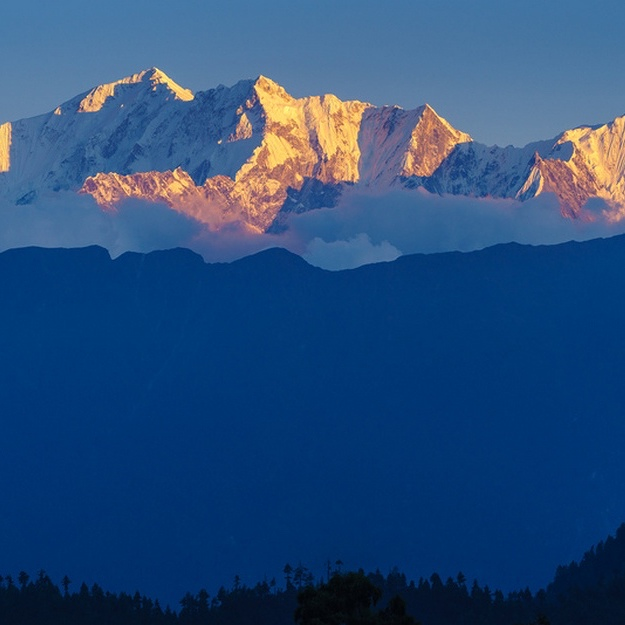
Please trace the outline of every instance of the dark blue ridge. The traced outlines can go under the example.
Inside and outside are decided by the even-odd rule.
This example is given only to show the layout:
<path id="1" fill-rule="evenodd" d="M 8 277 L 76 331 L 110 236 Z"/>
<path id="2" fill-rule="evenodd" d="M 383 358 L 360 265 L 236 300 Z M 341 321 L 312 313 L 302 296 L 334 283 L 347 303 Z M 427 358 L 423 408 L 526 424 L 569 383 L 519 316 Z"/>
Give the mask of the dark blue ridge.
<path id="1" fill-rule="evenodd" d="M 287 561 L 304 561 L 320 575 L 328 557 L 342 560 L 351 568 L 390 570 L 395 564 L 415 579 L 436 570 L 444 577 L 458 572 L 504 590 L 546 585 L 558 565 L 580 558 L 585 548 L 614 531 L 625 518 L 623 375 L 625 365 L 625 237 L 546 247 L 502 245 L 478 252 L 407 256 L 396 261 L 342 272 L 321 271 L 283 250 L 269 250 L 233 263 L 210 265 L 188 250 L 125 254 L 114 260 L 101 248 L 63 250 L 21 249 L 0 253 L 0 493 L 0 553 L 5 571 L 45 569 L 57 582 L 63 577 L 96 581 L 112 591 L 134 589 L 172 604 L 191 588 L 216 587 L 238 574 L 247 582 L 275 575 Z"/>

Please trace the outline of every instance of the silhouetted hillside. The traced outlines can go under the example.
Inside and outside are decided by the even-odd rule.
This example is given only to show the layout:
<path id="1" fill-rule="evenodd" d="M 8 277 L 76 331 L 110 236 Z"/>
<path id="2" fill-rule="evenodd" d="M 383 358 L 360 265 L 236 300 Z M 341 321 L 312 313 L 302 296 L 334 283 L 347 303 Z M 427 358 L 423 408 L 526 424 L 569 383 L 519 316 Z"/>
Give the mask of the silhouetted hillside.
<path id="1" fill-rule="evenodd" d="M 3 417 L 0 457 L 1 492 L 0 545 L 6 570 L 45 568 L 56 579 L 65 574 L 117 590 L 135 588 L 171 604 L 202 579 L 208 588 L 238 574 L 245 580 L 262 578 L 288 560 L 309 562 L 319 576 L 327 556 L 340 556 L 351 566 L 387 570 L 396 565 L 417 577 L 438 569 L 443 579 L 460 571 L 504 590 L 545 584 L 557 563 L 577 559 L 587 545 L 613 529 L 624 518 L 622 376 L 625 366 L 625 238 L 617 238 L 539 248 L 505 245 L 474 253 L 403 257 L 394 262 L 334 273 L 313 268 L 287 252 L 274 249 L 228 265 L 205 265 L 198 256 L 183 250 L 122 256 L 112 261 L 103 249 L 61 250 L 21 249 L 0 254 L 0 413 Z"/>
<path id="2" fill-rule="evenodd" d="M 14 580 L 10 575 L 0 577 L 0 622 L 4 625 L 34 625 L 44 622 L 49 625 L 97 625 L 101 623 L 120 625 L 290 625 L 297 621 L 300 625 L 344 623 L 379 625 L 410 625 L 416 622 L 429 625 L 621 625 L 625 612 L 625 549 L 625 525 L 621 525 L 615 535 L 585 553 L 581 561 L 558 567 L 554 581 L 547 588 L 534 594 L 528 589 L 507 593 L 482 586 L 475 580 L 469 582 L 463 572 L 444 580 L 436 573 L 414 582 L 396 568 L 384 576 L 378 569 L 375 573 L 327 571 L 325 579 L 316 580 L 305 565 L 284 566 L 285 584 L 263 581 L 250 588 L 237 577 L 229 590 L 222 586 L 213 596 L 204 589 L 185 593 L 174 610 L 138 593 L 110 593 L 94 583 L 90 589 L 84 582 L 77 591 L 70 591 L 72 581 L 65 575 L 59 588 L 43 570 L 33 579 L 22 570 Z"/>

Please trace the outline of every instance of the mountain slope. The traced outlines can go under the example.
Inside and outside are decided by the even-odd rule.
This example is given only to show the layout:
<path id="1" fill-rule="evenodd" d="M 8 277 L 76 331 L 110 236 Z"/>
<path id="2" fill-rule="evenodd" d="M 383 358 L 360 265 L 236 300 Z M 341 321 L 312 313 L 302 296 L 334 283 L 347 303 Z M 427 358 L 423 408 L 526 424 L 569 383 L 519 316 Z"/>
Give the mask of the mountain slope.
<path id="1" fill-rule="evenodd" d="M 164 203 L 217 229 L 231 221 L 241 221 L 259 232 L 284 227 L 289 213 L 337 205 L 344 187 L 358 185 L 363 191 L 382 194 L 397 186 L 422 187 L 435 193 L 525 199 L 547 192 L 557 195 L 563 215 L 581 217 L 588 198 L 604 199 L 609 220 L 619 220 L 625 210 L 625 117 L 600 127 L 569 130 L 554 139 L 518 148 L 485 147 L 453 127 L 426 105 L 413 110 L 341 100 L 331 95 L 295 98 L 266 76 L 193 94 L 154 68 L 78 95 L 46 115 L 0 125 L 0 197 L 8 204 L 28 204 L 53 191 L 68 190 L 91 194 L 102 207 L 110 210 L 129 197 Z"/>
<path id="2" fill-rule="evenodd" d="M 456 131 L 426 106 L 408 113 L 397 107 L 377 109 L 361 102 L 343 102 L 331 95 L 298 99 L 293 98 L 279 85 L 262 76 L 253 83 L 251 99 L 246 101 L 246 111 L 237 108 L 238 121 L 225 143 L 255 138 L 259 141 L 237 172 L 223 170 L 233 181 L 223 198 L 228 211 L 261 230 L 269 229 L 282 208 L 291 211 L 309 208 L 314 198 L 306 197 L 307 181 L 317 181 L 316 196 L 337 185 L 363 182 L 375 186 L 388 186 L 401 174 L 433 170 L 457 143 L 468 139 L 468 135 Z M 131 176 L 120 176 L 112 173 L 88 178 L 82 188 L 103 204 L 126 197 L 137 197 L 165 201 L 173 208 L 189 212 L 183 195 L 177 200 L 164 193 L 146 193 L 139 181 Z M 204 205 L 210 213 L 216 203 L 221 208 L 214 196 L 229 183 L 214 176 L 216 168 L 211 165 L 201 187 L 187 191 L 195 196 L 204 198 Z M 251 110 L 259 123 L 257 134 L 249 119 Z M 203 211 L 196 211 L 202 221 L 211 221 L 202 217 Z"/>
<path id="3" fill-rule="evenodd" d="M 620 117 L 610 123 L 597 127 L 582 127 L 564 132 L 557 140 L 547 159 L 536 157 L 526 182 L 519 192 L 519 196 L 524 198 L 534 196 L 542 192 L 552 192 L 556 194 L 564 207 L 571 211 L 573 215 L 578 215 L 588 199 L 592 197 L 602 198 L 612 207 L 611 218 L 617 220 L 622 217 L 625 206 L 625 117 Z"/>

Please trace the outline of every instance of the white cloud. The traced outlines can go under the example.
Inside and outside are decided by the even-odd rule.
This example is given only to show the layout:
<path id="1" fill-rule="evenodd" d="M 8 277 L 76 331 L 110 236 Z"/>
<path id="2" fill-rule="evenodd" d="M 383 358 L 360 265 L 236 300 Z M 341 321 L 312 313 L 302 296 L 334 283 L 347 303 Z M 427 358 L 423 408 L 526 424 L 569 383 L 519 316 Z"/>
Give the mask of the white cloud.
<path id="1" fill-rule="evenodd" d="M 354 237 L 344 240 L 339 240 L 328 242 L 319 237 L 315 237 L 308 245 L 303 257 L 306 261 L 315 266 L 332 270 L 355 268 L 365 264 L 394 260 L 401 255 L 401 252 L 387 241 L 383 241 L 379 244 L 373 244 L 367 234 L 360 233 Z"/>
<path id="2" fill-rule="evenodd" d="M 287 247 L 299 254 L 297 242 L 291 243 L 291 236 L 288 232 L 282 235 L 259 234 L 244 223 L 234 222 L 227 225 L 218 231 L 214 231 L 204 228 L 188 242 L 188 247 L 201 254 L 207 262 L 228 262 L 274 247 Z"/>
<path id="3" fill-rule="evenodd" d="M 405 254 L 476 250 L 496 244 L 514 241 L 527 244 L 553 244 L 571 240 L 582 240 L 604 236 L 611 236 L 625 231 L 625 224 L 611 224 L 601 218 L 600 211 L 593 210 L 595 221 L 566 219 L 561 216 L 556 199 L 550 195 L 545 195 L 526 202 L 504 199 L 481 199 L 453 196 L 436 196 L 423 191 L 396 190 L 385 195 L 367 195 L 355 192 L 346 195 L 337 208 L 313 211 L 292 217 L 290 221 L 292 236 L 309 244 L 319 239 L 328 244 L 351 240 L 365 234 L 373 245 L 380 245 L 384 242 Z M 315 243 L 315 250 L 320 253 L 319 244 Z"/>
<path id="4" fill-rule="evenodd" d="M 555 198 L 547 194 L 526 202 L 432 195 L 424 191 L 395 190 L 386 194 L 369 195 L 354 190 L 345 195 L 337 208 L 317 210 L 289 217 L 287 232 L 279 235 L 259 234 L 241 223 L 232 223 L 216 233 L 194 220 L 164 206 L 135 200 L 124 202 L 115 213 L 101 211 L 90 196 L 58 193 L 42 198 L 35 204 L 26 206 L 0 205 L 0 250 L 31 245 L 47 247 L 76 247 L 96 244 L 106 247 L 114 257 L 128 250 L 141 252 L 176 247 L 187 247 L 199 253 L 209 262 L 227 262 L 272 247 L 283 247 L 300 255 L 313 265 L 335 270 L 355 267 L 363 264 L 392 260 L 402 254 L 477 250 L 495 244 L 513 241 L 529 244 L 552 244 L 567 241 L 611 236 L 625 231 L 625 222 L 611 224 L 602 218 L 602 201 L 590 203 L 586 221 L 561 218 Z"/>
<path id="5" fill-rule="evenodd" d="M 116 212 L 106 212 L 100 209 L 90 196 L 64 192 L 47 195 L 34 204 L 22 206 L 0 205 L 0 250 L 29 246 L 54 247 L 81 247 L 95 244 L 107 248 L 114 257 L 129 250 L 142 252 L 185 245 L 202 229 L 201 224 L 162 205 L 133 201 L 124 202 Z"/>

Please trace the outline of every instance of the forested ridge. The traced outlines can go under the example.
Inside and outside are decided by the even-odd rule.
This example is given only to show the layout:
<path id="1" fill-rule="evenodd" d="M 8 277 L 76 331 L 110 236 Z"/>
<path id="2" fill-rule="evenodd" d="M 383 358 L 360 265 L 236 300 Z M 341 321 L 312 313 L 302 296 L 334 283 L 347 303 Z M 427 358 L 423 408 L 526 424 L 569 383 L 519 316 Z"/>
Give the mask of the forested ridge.
<path id="1" fill-rule="evenodd" d="M 0 624 L 5 625 L 238 625 L 290 625 L 297 622 L 301 625 L 346 623 L 356 625 L 409 625 L 417 622 L 423 625 L 560 625 L 622 624 L 625 618 L 625 523 L 615 533 L 587 551 L 580 561 L 558 567 L 552 583 L 535 593 L 526 589 L 505 594 L 474 581 L 470 583 L 462 572 L 444 581 L 437 573 L 413 582 L 396 568 L 388 573 L 340 572 L 340 561 L 328 569 L 326 579 L 315 580 L 306 567 L 285 565 L 283 582 L 265 580 L 249 587 L 237 577 L 229 588 L 221 587 L 213 596 L 205 589 L 187 593 L 175 607 L 161 606 L 158 601 L 136 593 L 111 593 L 94 584 L 90 587 L 83 583 L 74 590 L 72 581 L 66 575 L 57 586 L 43 570 L 32 578 L 25 572 L 0 576 Z"/>

